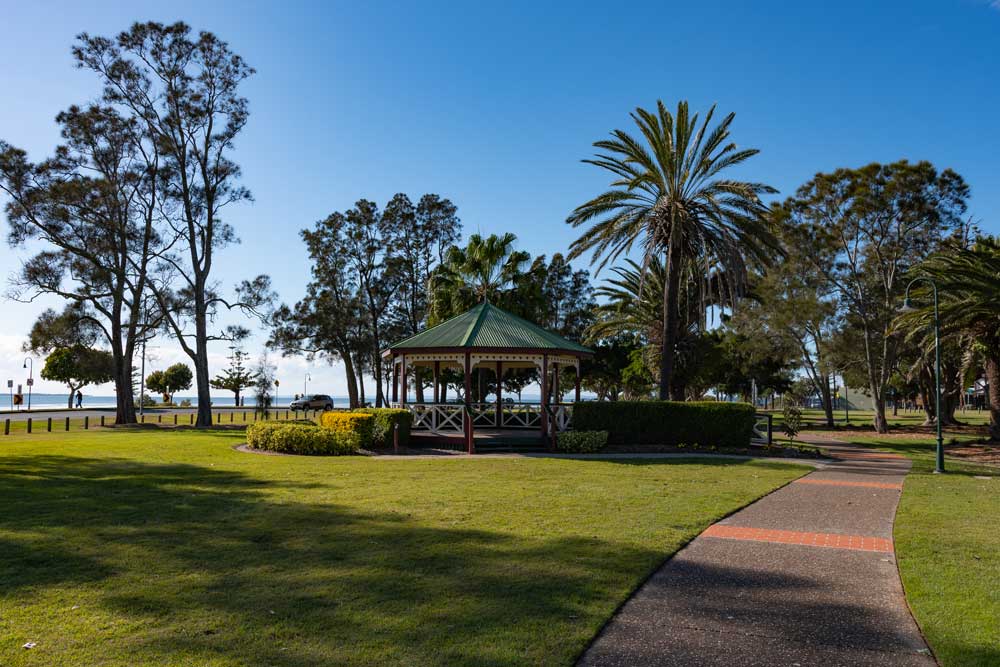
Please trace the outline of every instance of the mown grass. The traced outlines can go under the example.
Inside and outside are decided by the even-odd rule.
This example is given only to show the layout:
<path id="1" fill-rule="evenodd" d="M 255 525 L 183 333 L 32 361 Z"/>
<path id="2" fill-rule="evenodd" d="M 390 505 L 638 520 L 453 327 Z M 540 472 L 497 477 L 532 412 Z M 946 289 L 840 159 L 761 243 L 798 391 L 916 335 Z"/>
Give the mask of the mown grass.
<path id="1" fill-rule="evenodd" d="M 148 430 L 8 436 L 0 447 L 0 665 L 375 665 L 569 665 L 628 594 L 661 562 L 710 523 L 809 470 L 800 466 L 715 460 L 611 461 L 453 457 L 431 460 L 279 457 L 234 452 L 243 435 L 234 431 Z"/>
<path id="2" fill-rule="evenodd" d="M 837 434 L 838 439 L 856 442 L 905 455 L 912 459 L 913 467 L 905 482 L 894 528 L 896 555 L 908 601 L 919 624 L 940 663 L 946 666 L 1000 666 L 1000 533 L 995 526 L 1000 513 L 1000 469 L 963 463 L 946 458 L 946 474 L 933 474 L 935 439 L 924 437 L 897 439 L 881 438 L 876 434 Z"/>
<path id="3" fill-rule="evenodd" d="M 225 409 L 213 411 L 213 424 L 225 427 L 230 425 L 241 426 L 261 420 L 276 421 L 303 419 L 317 420 L 321 411 L 293 411 L 284 409 L 267 411 L 266 415 L 257 413 L 252 409 Z M 76 432 L 85 430 L 96 429 L 101 426 L 101 416 L 77 417 L 50 417 L 43 413 L 37 413 L 32 418 L 30 435 L 41 436 L 56 433 Z M 140 424 L 147 427 L 156 426 L 164 428 L 181 427 L 189 427 L 193 425 L 196 417 L 194 413 L 184 413 L 160 411 L 149 411 L 142 415 Z M 27 416 L 23 414 L 0 415 L 1 434 L 12 435 L 28 435 L 28 425 Z M 115 416 L 112 410 L 103 415 L 109 428 L 113 425 Z"/>

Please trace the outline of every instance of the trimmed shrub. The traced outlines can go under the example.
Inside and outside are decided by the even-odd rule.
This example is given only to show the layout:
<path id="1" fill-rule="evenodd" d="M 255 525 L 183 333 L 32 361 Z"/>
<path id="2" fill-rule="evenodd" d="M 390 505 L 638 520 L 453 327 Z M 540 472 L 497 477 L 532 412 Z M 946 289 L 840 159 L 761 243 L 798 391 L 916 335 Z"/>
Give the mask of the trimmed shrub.
<path id="1" fill-rule="evenodd" d="M 683 443 L 710 446 L 742 448 L 749 446 L 753 432 L 755 408 L 746 403 L 647 401 L 589 401 L 575 404 L 573 415 L 573 428 L 583 431 L 605 430 L 609 432 L 609 442 L 616 444 L 651 444 L 674 445 Z"/>
<path id="2" fill-rule="evenodd" d="M 248 425 L 246 433 L 248 446 L 252 449 L 294 454 L 311 455 L 340 455 L 357 453 L 358 447 L 353 439 L 335 430 L 320 427 L 314 424 L 278 422 L 259 422 Z"/>
<path id="3" fill-rule="evenodd" d="M 395 424 L 399 424 L 399 446 L 408 446 L 413 418 L 412 414 L 408 409 L 390 408 L 357 408 L 351 413 L 370 414 L 374 417 L 373 428 L 373 443 L 375 447 L 388 448 L 393 446 L 393 432 Z"/>
<path id="4" fill-rule="evenodd" d="M 571 453 L 590 453 L 599 451 L 607 444 L 609 435 L 608 431 L 566 431 L 558 434 L 556 440 L 556 446 L 559 451 Z"/>
<path id="5" fill-rule="evenodd" d="M 354 412 L 326 411 L 320 417 L 320 425 L 338 434 L 338 436 L 352 443 L 356 449 L 360 448 L 369 449 L 373 446 L 374 415 Z"/>

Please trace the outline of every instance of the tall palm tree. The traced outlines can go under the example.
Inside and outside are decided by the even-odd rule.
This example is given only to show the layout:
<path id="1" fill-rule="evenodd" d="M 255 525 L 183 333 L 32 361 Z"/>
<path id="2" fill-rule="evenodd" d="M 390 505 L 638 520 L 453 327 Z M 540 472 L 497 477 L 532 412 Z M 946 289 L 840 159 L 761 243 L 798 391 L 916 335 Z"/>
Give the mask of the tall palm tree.
<path id="1" fill-rule="evenodd" d="M 659 100 L 655 114 L 639 107 L 631 115 L 642 136 L 637 138 L 621 130 L 612 131 L 612 138 L 594 143 L 599 152 L 591 159 L 583 160 L 615 174 L 610 189 L 576 208 L 566 222 L 577 227 L 592 223 L 571 246 L 571 259 L 591 251 L 599 269 L 636 248 L 641 252 L 643 274 L 656 261 L 665 261 L 666 275 L 663 284 L 663 336 L 661 341 L 659 398 L 668 399 L 679 322 L 678 313 L 680 281 L 686 262 L 701 262 L 707 274 L 714 265 L 725 279 L 725 287 L 731 301 L 744 290 L 748 265 L 767 264 L 773 255 L 780 254 L 780 245 L 770 230 L 766 207 L 760 197 L 777 191 L 761 183 L 739 181 L 723 177 L 722 173 L 758 153 L 756 149 L 739 149 L 729 139 L 733 113 L 709 130 L 714 105 L 699 126 L 698 115 L 690 116 L 686 101 L 678 103 L 676 119 Z"/>
<path id="2" fill-rule="evenodd" d="M 509 232 L 499 236 L 494 234 L 484 238 L 478 234 L 471 235 L 465 249 L 454 245 L 448 249 L 443 262 L 437 269 L 431 279 L 431 324 L 436 323 L 462 312 L 483 301 L 501 301 L 506 289 L 514 283 L 531 257 L 528 252 L 514 250 L 517 237 Z"/>
<path id="3" fill-rule="evenodd" d="M 939 289 L 940 303 L 939 312 L 944 335 L 963 332 L 969 333 L 981 347 L 985 361 L 986 380 L 989 388 L 990 430 L 991 440 L 1000 440 L 1000 237 L 983 236 L 970 248 L 953 248 L 937 253 L 920 265 L 919 270 L 933 278 Z M 925 288 L 921 292 L 915 292 L 915 300 L 928 305 L 918 311 L 901 317 L 900 323 L 912 328 L 922 323 L 927 329 L 932 323 L 933 314 L 930 297 Z"/>

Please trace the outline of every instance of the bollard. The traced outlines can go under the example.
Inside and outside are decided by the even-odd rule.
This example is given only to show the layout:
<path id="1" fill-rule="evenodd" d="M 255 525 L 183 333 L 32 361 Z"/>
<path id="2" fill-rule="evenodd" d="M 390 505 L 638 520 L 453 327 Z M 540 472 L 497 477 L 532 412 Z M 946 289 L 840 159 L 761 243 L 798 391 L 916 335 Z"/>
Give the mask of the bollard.
<path id="1" fill-rule="evenodd" d="M 85 416 L 84 419 L 84 430 L 89 430 L 89 416 Z"/>
<path id="2" fill-rule="evenodd" d="M 105 417 L 103 414 L 100 419 L 100 426 L 103 427 L 105 426 Z"/>
<path id="3" fill-rule="evenodd" d="M 8 418 L 6 419 L 5 420 L 4 431 L 4 435 L 9 435 L 10 427 L 10 419 Z"/>
<path id="4" fill-rule="evenodd" d="M 393 433 L 393 443 L 394 453 L 397 454 L 399 453 L 399 424 L 394 422 Z"/>
<path id="5" fill-rule="evenodd" d="M 173 416 L 173 420 L 175 427 L 178 423 L 178 415 L 175 413 Z"/>
<path id="6" fill-rule="evenodd" d="M 143 424 L 145 423 L 145 416 L 143 413 L 140 418 L 140 423 Z"/>
<path id="7" fill-rule="evenodd" d="M 29 417 L 27 420 L 27 424 L 26 429 L 29 435 L 32 431 L 32 418 Z"/>
<path id="8" fill-rule="evenodd" d="M 234 414 L 231 410 L 230 415 L 230 422 L 233 423 L 234 421 Z"/>
<path id="9" fill-rule="evenodd" d="M 287 410 L 285 410 L 285 420 L 288 420 L 289 415 L 289 411 Z"/>
<path id="10" fill-rule="evenodd" d="M 48 418 L 47 419 L 47 432 L 51 432 L 52 428 L 52 418 L 50 417 Z"/>
<path id="11" fill-rule="evenodd" d="M 157 416 L 157 422 L 158 424 L 162 424 L 162 414 L 161 414 Z"/>
<path id="12" fill-rule="evenodd" d="M 192 426 L 194 423 L 194 413 L 190 413 L 190 418 L 189 422 Z"/>
<path id="13" fill-rule="evenodd" d="M 69 432 L 70 428 L 70 418 L 66 416 L 65 421 L 65 431 Z"/>
<path id="14" fill-rule="evenodd" d="M 247 421 L 247 413 L 244 409 L 243 414 L 243 422 L 246 423 Z"/>

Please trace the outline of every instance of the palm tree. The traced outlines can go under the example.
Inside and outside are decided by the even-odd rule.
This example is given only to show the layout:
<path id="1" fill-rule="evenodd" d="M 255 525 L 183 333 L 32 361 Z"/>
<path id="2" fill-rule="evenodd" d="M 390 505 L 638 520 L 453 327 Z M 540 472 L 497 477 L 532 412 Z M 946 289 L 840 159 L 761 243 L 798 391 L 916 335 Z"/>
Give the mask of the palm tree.
<path id="1" fill-rule="evenodd" d="M 608 190 L 576 208 L 566 221 L 575 227 L 593 223 L 571 246 L 571 259 L 591 251 L 598 270 L 637 247 L 642 257 L 641 268 L 644 275 L 654 262 L 665 261 L 666 273 L 663 283 L 663 336 L 661 340 L 659 398 L 668 398 L 679 324 L 678 303 L 685 264 L 700 262 L 705 274 L 717 267 L 730 303 L 744 291 L 748 265 L 764 265 L 781 250 L 772 232 L 761 195 L 777 192 L 772 187 L 759 183 L 733 180 L 720 176 L 726 169 L 738 165 L 759 152 L 754 149 L 739 149 L 729 139 L 733 113 L 709 130 L 715 107 L 711 108 L 699 127 L 697 114 L 690 117 L 687 102 L 678 103 L 676 120 L 660 100 L 655 114 L 638 107 L 631 116 L 641 132 L 641 139 L 620 130 L 612 131 L 612 138 L 593 144 L 600 152 L 586 161 L 616 175 Z"/>
<path id="2" fill-rule="evenodd" d="M 971 334 L 982 349 L 988 386 L 990 417 L 990 439 L 1000 441 L 1000 237 L 983 236 L 970 248 L 953 248 L 937 253 L 920 265 L 919 269 L 931 277 L 938 286 L 940 298 L 939 311 L 943 334 L 966 332 Z M 901 317 L 900 322 L 910 328 L 922 323 L 926 328 L 932 324 L 933 310 L 928 305 L 918 311 Z M 930 304 L 929 294 L 915 292 L 915 301 Z"/>
<path id="3" fill-rule="evenodd" d="M 516 236 L 508 232 L 501 236 L 494 235 L 484 238 L 477 234 L 471 235 L 465 248 L 453 246 L 448 249 L 443 262 L 437 269 L 431 280 L 432 303 L 431 308 L 431 324 L 436 323 L 462 312 L 483 301 L 498 301 L 504 296 L 505 290 L 514 283 L 531 257 L 527 252 L 515 250 Z"/>

